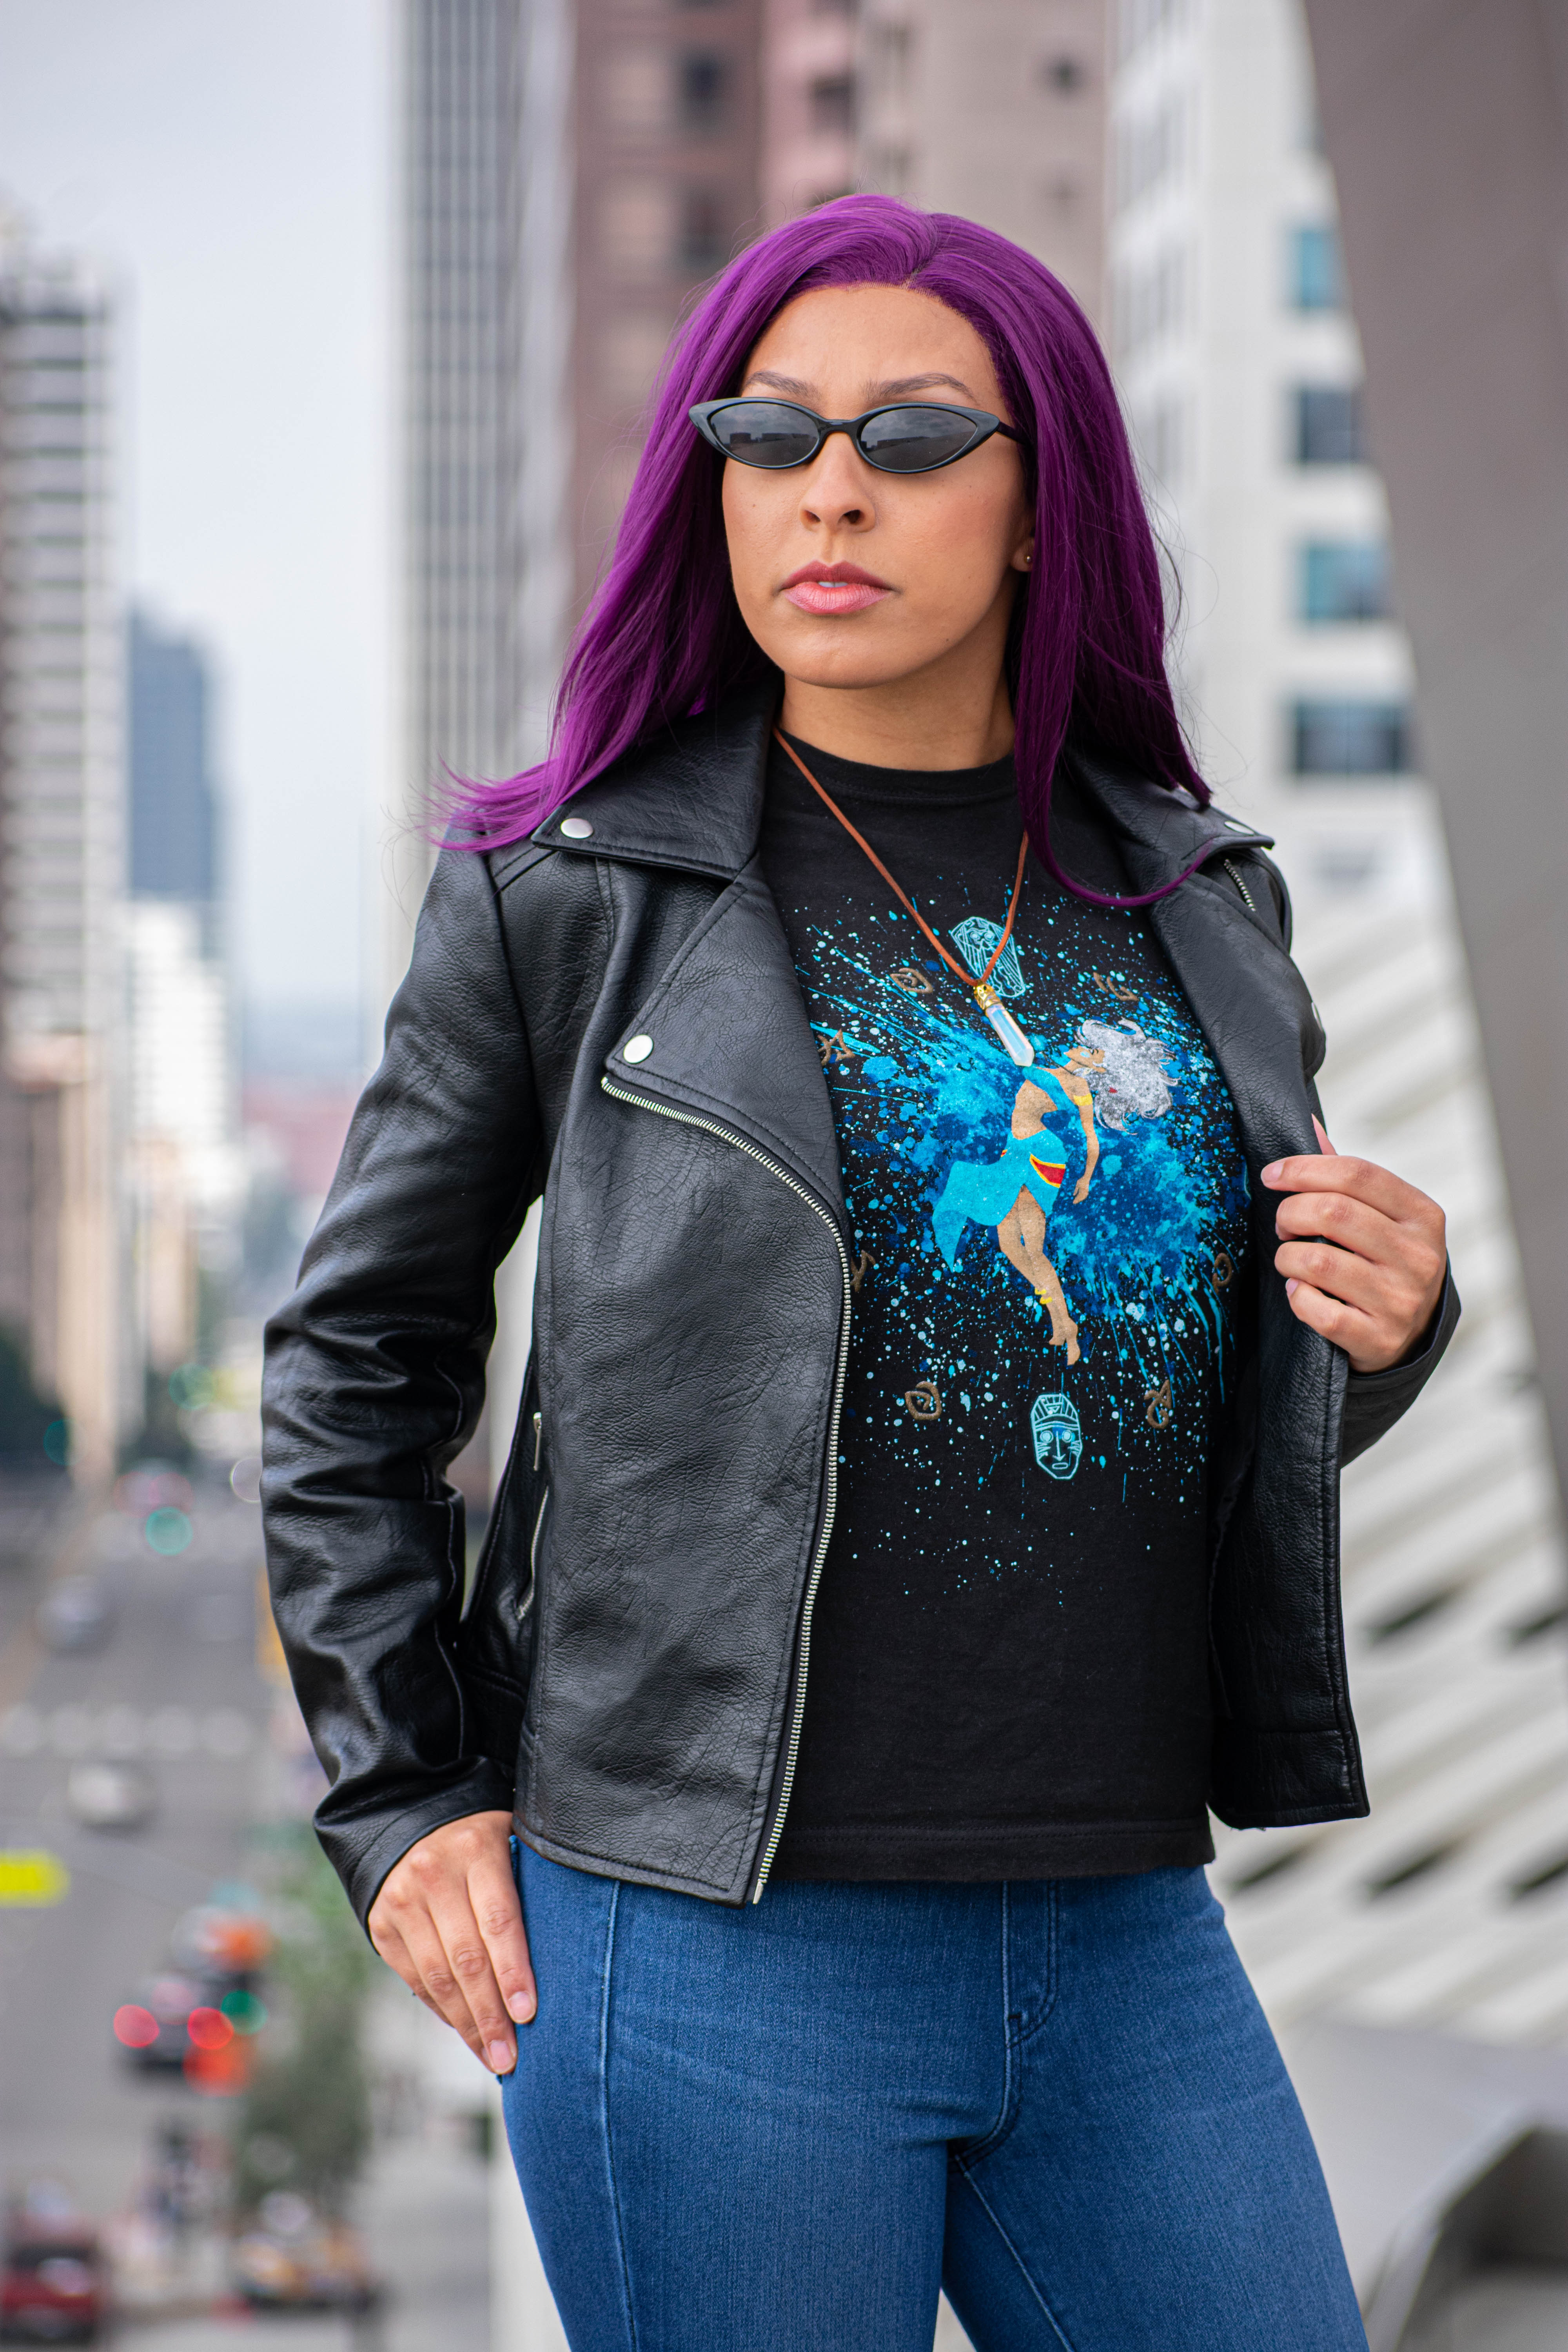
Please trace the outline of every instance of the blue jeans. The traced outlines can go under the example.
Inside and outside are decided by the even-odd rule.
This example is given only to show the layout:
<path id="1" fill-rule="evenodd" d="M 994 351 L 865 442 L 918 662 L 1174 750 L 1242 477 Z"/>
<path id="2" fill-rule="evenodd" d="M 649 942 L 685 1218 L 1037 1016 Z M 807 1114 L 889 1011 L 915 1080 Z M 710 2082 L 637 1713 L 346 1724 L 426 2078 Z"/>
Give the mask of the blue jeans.
<path id="1" fill-rule="evenodd" d="M 931 2352 L 940 2284 L 981 2352 L 1364 2352 L 1365 2338 L 1315 2152 L 1277 2050 L 1201 1870 L 1000 1884 L 776 1884 L 745 1910 L 570 1871 L 520 1849 L 519 1880 L 538 1979 L 539 2008 L 504 2089 L 508 2132 L 531 2222 L 573 2352 Z"/>

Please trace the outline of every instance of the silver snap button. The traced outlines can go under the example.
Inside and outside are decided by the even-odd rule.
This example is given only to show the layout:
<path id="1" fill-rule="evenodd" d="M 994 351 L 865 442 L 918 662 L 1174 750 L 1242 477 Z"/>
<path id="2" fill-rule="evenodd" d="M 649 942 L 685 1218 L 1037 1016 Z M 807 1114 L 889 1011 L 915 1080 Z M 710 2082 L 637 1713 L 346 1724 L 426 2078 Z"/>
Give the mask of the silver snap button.
<path id="1" fill-rule="evenodd" d="M 1226 828 L 1235 832 L 1243 833 L 1247 833 L 1253 830 L 1250 824 L 1243 821 L 1233 818 L 1226 818 L 1225 822 Z"/>
<path id="2" fill-rule="evenodd" d="M 561 833 L 567 837 L 575 840 L 583 840 L 591 837 L 594 832 L 592 822 L 579 816 L 573 816 L 563 819 L 560 828 Z"/>
<path id="3" fill-rule="evenodd" d="M 649 1035 L 639 1034 L 628 1040 L 623 1050 L 623 1059 L 629 1063 L 640 1064 L 649 1057 L 653 1050 L 653 1041 Z"/>

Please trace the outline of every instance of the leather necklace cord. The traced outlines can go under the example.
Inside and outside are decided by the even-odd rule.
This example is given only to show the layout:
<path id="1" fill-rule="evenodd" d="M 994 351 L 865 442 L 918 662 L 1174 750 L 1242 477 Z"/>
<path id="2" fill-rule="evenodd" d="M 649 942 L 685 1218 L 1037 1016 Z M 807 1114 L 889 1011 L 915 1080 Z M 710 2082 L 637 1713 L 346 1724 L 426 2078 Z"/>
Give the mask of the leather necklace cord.
<path id="1" fill-rule="evenodd" d="M 859 847 L 952 973 L 979 996 L 1007 945 L 1012 933 L 1029 845 L 1026 829 L 1021 840 L 1016 870 L 1002 933 L 983 971 L 976 978 L 950 954 L 879 857 L 807 767 L 776 725 L 772 730 L 775 740 Z"/>

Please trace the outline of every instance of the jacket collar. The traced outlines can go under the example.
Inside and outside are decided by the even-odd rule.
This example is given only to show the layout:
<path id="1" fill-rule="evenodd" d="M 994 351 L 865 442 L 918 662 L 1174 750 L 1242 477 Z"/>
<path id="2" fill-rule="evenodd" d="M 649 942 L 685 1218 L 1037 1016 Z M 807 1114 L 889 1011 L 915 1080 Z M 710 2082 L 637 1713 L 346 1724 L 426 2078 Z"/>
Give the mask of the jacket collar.
<path id="1" fill-rule="evenodd" d="M 676 867 L 731 880 L 752 860 L 760 839 L 769 734 L 779 694 L 775 684 L 671 725 L 667 731 L 626 754 L 550 816 L 531 836 L 536 845 L 645 865 Z"/>
<path id="2" fill-rule="evenodd" d="M 531 836 L 535 845 L 644 865 L 672 867 L 731 880 L 752 862 L 761 834 L 768 747 L 779 689 L 773 684 L 671 725 L 666 732 L 627 753 L 545 820 Z M 1082 751 L 1068 754 L 1088 796 L 1119 843 L 1132 891 L 1141 894 L 1162 887 L 1206 857 L 1234 848 L 1268 847 L 1270 837 L 1211 805 L 1206 808 Z"/>

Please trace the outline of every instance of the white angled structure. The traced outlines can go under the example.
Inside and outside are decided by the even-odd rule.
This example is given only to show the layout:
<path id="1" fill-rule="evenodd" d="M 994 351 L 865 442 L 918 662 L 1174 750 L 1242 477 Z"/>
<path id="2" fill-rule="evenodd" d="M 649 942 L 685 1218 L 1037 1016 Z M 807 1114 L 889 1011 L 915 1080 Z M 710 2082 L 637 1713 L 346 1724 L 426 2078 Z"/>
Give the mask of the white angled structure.
<path id="1" fill-rule="evenodd" d="M 1415 1413 L 1345 1477 L 1345 1581 L 1353 1696 L 1365 1742 L 1373 1810 L 1370 1822 L 1224 1838 L 1216 1873 L 1238 1944 L 1277 2021 L 1320 2015 L 1508 2039 L 1568 2042 L 1568 1720 L 1562 1538 L 1492 1124 L 1436 818 L 1418 770 L 1411 656 L 1394 614 L 1383 487 L 1361 439 L 1359 346 L 1338 257 L 1332 179 L 1317 145 L 1310 58 L 1297 0 L 1121 0 L 1110 96 L 1110 318 L 1114 362 L 1184 598 L 1181 663 L 1189 719 L 1221 800 L 1274 833 L 1298 903 L 1297 952 L 1321 1003 L 1331 1046 L 1321 1086 L 1336 1147 L 1376 1157 L 1445 1202 L 1466 1316 L 1447 1361 Z"/>

